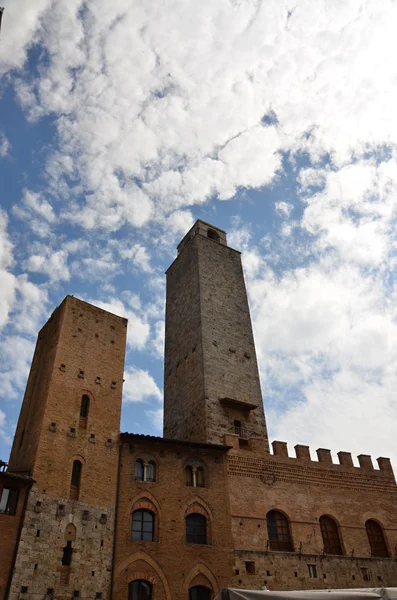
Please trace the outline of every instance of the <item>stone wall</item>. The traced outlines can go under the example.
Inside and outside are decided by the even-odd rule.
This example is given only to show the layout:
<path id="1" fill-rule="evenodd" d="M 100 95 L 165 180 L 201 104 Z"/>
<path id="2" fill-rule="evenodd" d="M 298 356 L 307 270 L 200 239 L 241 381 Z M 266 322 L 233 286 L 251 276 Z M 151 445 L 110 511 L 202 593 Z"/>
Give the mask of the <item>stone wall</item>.
<path id="1" fill-rule="evenodd" d="M 253 335 L 241 262 L 240 253 L 227 246 L 225 233 L 199 220 L 179 245 L 179 255 L 167 272 L 167 295 L 165 353 L 165 364 L 164 433 L 166 437 L 220 443 L 225 432 L 232 428 L 235 420 L 240 422 L 243 428 L 262 437 L 267 449 L 267 436 Z M 208 230 L 219 236 L 218 241 L 207 236 Z"/>
<path id="2" fill-rule="evenodd" d="M 71 600 L 74 592 L 78 590 L 80 599 L 94 599 L 99 592 L 103 599 L 109 598 L 111 577 L 114 521 L 114 508 L 70 500 L 40 493 L 34 485 L 31 491 L 21 534 L 17 559 L 15 564 L 9 600 L 43 600 L 49 590 L 53 590 L 53 598 Z M 62 566 L 63 550 L 67 543 L 68 535 L 68 527 L 71 523 L 76 534 L 68 537 L 75 538 L 71 543 L 73 552 L 70 568 Z M 27 588 L 26 593 L 22 592 L 23 587 Z"/>

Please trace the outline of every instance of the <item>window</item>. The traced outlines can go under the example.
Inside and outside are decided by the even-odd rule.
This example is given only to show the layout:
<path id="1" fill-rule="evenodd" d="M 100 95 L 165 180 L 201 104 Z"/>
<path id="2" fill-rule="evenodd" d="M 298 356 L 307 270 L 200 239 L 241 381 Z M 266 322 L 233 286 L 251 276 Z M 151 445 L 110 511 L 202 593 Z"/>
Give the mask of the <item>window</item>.
<path id="1" fill-rule="evenodd" d="M 73 555 L 72 543 L 71 541 L 67 541 L 67 543 L 63 550 L 62 562 L 62 566 L 70 566 L 72 561 L 72 553 Z"/>
<path id="2" fill-rule="evenodd" d="M 152 586 L 149 582 L 142 580 L 138 580 L 131 582 L 128 586 L 128 600 L 152 600 Z"/>
<path id="3" fill-rule="evenodd" d="M 138 510 L 133 513 L 132 524 L 132 539 L 136 541 L 154 541 L 154 515 L 152 512 L 145 510 Z"/>
<path id="4" fill-rule="evenodd" d="M 204 471 L 203 467 L 197 467 L 196 472 L 196 487 L 205 487 L 204 476 Z"/>
<path id="5" fill-rule="evenodd" d="M 367 567 L 361 567 L 361 571 L 363 578 L 364 581 L 367 582 L 371 581 L 371 575 Z"/>
<path id="6" fill-rule="evenodd" d="M 207 544 L 206 535 L 206 519 L 203 515 L 195 513 L 191 513 L 186 518 L 186 544 Z"/>
<path id="7" fill-rule="evenodd" d="M 84 428 L 88 427 L 87 426 L 87 421 L 89 410 L 89 403 L 90 401 L 88 395 L 84 394 L 82 397 L 81 401 L 80 412 L 80 426 Z"/>
<path id="8" fill-rule="evenodd" d="M 135 466 L 135 480 L 139 481 L 143 481 L 144 479 L 144 466 L 143 461 L 139 459 L 139 460 L 136 461 Z"/>
<path id="9" fill-rule="evenodd" d="M 156 466 L 154 462 L 155 461 L 149 461 L 146 466 L 146 474 L 145 481 L 150 482 L 155 482 L 156 480 Z"/>
<path id="10" fill-rule="evenodd" d="M 220 238 L 219 234 L 214 230 L 212 229 L 208 229 L 207 232 L 207 237 L 218 242 L 219 242 Z"/>
<path id="11" fill-rule="evenodd" d="M 78 500 L 80 491 L 81 474 L 82 468 L 82 463 L 76 459 L 73 463 L 71 482 L 70 491 L 70 498 L 74 500 Z"/>
<path id="12" fill-rule="evenodd" d="M 317 578 L 317 568 L 315 564 L 308 564 L 309 576 L 311 578 Z"/>
<path id="13" fill-rule="evenodd" d="M 388 557 L 389 553 L 387 548 L 383 530 L 380 524 L 373 520 L 368 520 L 365 525 L 371 549 L 371 556 L 376 557 Z"/>
<path id="14" fill-rule="evenodd" d="M 341 544 L 337 523 L 330 517 L 324 515 L 320 517 L 320 525 L 324 546 L 324 551 L 326 554 L 341 555 L 343 554 Z"/>
<path id="15" fill-rule="evenodd" d="M 189 464 L 184 468 L 185 474 L 185 485 L 192 487 L 205 487 L 205 473 L 203 465 L 192 464 L 194 465 Z"/>
<path id="16" fill-rule="evenodd" d="M 12 516 L 16 514 L 19 492 L 18 490 L 6 488 L 3 488 L 1 493 L 0 506 L 0 514 L 4 514 Z"/>
<path id="17" fill-rule="evenodd" d="M 195 586 L 189 589 L 189 600 L 211 600 L 211 591 L 207 588 L 203 586 Z"/>
<path id="18" fill-rule="evenodd" d="M 185 467 L 185 482 L 186 486 L 193 486 L 193 468 L 189 465 Z"/>
<path id="19" fill-rule="evenodd" d="M 293 550 L 292 542 L 290 534 L 288 521 L 284 514 L 278 511 L 269 511 L 267 515 L 267 527 L 270 550 L 292 552 Z"/>

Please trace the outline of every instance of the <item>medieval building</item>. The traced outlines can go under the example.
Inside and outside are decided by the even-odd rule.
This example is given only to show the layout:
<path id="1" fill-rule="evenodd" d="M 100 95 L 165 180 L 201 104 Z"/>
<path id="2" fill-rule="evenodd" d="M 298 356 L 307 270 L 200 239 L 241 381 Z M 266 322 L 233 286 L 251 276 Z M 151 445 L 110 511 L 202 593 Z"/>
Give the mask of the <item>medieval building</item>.
<path id="1" fill-rule="evenodd" d="M 296 445 L 294 457 L 290 456 L 285 442 L 275 441 L 269 449 L 251 321 L 239 252 L 228 246 L 225 232 L 198 220 L 178 246 L 178 256 L 167 271 L 167 288 L 164 387 L 164 438 L 119 432 L 127 321 L 68 295 L 39 333 L 8 466 L 3 462 L 0 479 L 0 600 L 210 600 L 224 587 L 288 589 L 397 586 L 397 489 L 389 459 L 379 458 L 376 470 L 369 455 L 359 455 L 359 467 L 354 466 L 349 452 L 338 452 L 339 464 L 333 463 L 330 449 L 317 449 L 318 460 L 312 460 L 308 446 Z"/>

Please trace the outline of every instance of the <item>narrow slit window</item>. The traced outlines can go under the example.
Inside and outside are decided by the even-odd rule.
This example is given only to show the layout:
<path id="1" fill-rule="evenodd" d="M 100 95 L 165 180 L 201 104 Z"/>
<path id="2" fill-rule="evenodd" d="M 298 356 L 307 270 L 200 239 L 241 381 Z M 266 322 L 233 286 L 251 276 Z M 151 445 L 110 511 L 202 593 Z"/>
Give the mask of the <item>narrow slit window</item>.
<path id="1" fill-rule="evenodd" d="M 81 461 L 75 460 L 73 463 L 71 482 L 70 493 L 70 498 L 73 500 L 77 500 L 79 499 L 81 479 L 82 465 Z"/>

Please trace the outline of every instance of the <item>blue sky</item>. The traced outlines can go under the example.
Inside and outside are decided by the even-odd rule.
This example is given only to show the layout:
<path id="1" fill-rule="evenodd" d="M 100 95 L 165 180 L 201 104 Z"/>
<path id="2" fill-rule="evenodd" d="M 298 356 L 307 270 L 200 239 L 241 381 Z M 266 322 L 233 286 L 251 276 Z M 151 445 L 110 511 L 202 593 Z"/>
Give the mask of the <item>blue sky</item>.
<path id="1" fill-rule="evenodd" d="M 0 45 L 0 366 L 3 384 L 0 391 L 0 456 L 7 458 L 38 330 L 67 293 L 126 316 L 130 322 L 121 430 L 159 434 L 161 430 L 165 270 L 176 255 L 176 245 L 198 217 L 226 230 L 230 245 L 242 250 L 270 437 L 288 441 L 291 455 L 296 442 L 318 447 L 391 457 L 396 465 L 397 373 L 396 248 L 397 174 L 396 63 L 396 3 L 389 0 L 289 0 L 203 1 L 169 0 L 151 5 L 140 0 L 117 0 L 110 5 L 103 0 L 3 1 L 5 8 Z"/>

